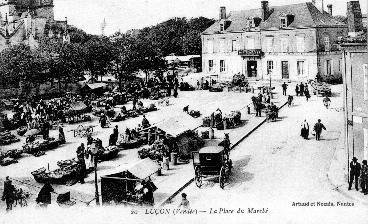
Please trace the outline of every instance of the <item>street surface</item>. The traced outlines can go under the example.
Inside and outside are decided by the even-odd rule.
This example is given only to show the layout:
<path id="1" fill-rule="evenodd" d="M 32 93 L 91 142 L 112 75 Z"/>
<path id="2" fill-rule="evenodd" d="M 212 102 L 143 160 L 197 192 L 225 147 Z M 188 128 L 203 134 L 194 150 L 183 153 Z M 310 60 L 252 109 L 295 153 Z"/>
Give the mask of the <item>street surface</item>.
<path id="1" fill-rule="evenodd" d="M 266 123 L 232 151 L 231 156 L 234 166 L 233 171 L 227 184 L 223 190 L 219 187 L 219 183 L 214 181 L 205 182 L 200 189 L 193 183 L 187 188 L 183 190 L 187 195 L 191 208 L 199 208 L 204 211 L 203 215 L 213 215 L 215 209 L 224 213 L 229 209 L 243 208 L 246 214 L 242 216 L 244 220 L 253 220 L 251 223 L 259 223 L 254 220 L 264 220 L 271 217 L 278 218 L 287 218 L 291 221 L 283 219 L 285 223 L 348 223 L 347 215 L 352 218 L 352 214 L 363 214 L 368 211 L 368 207 L 354 201 L 334 190 L 326 175 L 330 167 L 336 145 L 343 129 L 343 119 L 341 91 L 338 86 L 335 90 L 338 96 L 332 98 L 331 108 L 327 109 L 323 106 L 322 98 L 312 97 L 310 101 L 306 102 L 305 97 L 300 97 L 295 100 L 295 104 L 292 108 L 285 107 L 280 113 L 282 121 Z M 321 141 L 317 142 L 312 134 L 307 141 L 300 136 L 300 125 L 305 118 L 308 122 L 311 130 L 319 117 L 328 130 L 323 132 Z M 168 207 L 180 205 L 181 198 L 179 194 Z M 267 214 L 259 215 L 254 215 L 247 213 L 258 209 Z M 310 206 L 292 206 L 292 203 L 309 203 Z M 368 223 L 358 219 L 363 216 L 356 215 L 356 223 Z M 345 206 L 338 206 L 338 202 L 345 203 Z M 330 214 L 334 214 L 336 218 L 332 219 Z M 316 207 L 310 207 L 314 201 Z M 227 216 L 232 221 L 234 217 Z M 332 202 L 335 206 L 331 207 Z"/>

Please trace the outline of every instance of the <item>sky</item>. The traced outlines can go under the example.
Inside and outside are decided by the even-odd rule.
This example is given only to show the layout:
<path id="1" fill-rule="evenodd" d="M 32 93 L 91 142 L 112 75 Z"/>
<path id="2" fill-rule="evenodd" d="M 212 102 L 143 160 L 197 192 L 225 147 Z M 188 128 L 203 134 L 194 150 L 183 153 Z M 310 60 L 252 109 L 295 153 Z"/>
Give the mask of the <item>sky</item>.
<path id="1" fill-rule="evenodd" d="M 64 21 L 67 16 L 69 24 L 73 25 L 84 30 L 88 33 L 95 34 L 101 34 L 101 25 L 105 17 L 106 23 L 105 34 L 108 35 L 119 31 L 124 32 L 130 29 L 137 29 L 153 25 L 174 17 L 185 17 L 189 18 L 202 16 L 210 18 L 217 18 L 219 13 L 219 6 L 225 6 L 228 12 L 238 10 L 260 8 L 261 4 L 261 0 L 54 0 L 55 19 Z M 346 15 L 346 4 L 347 0 L 324 0 L 324 5 L 333 4 L 333 15 Z M 292 4 L 304 2 L 312 0 L 269 0 L 270 7 L 278 5 Z M 363 13 L 367 13 L 367 4 L 368 0 L 360 0 L 360 2 Z"/>

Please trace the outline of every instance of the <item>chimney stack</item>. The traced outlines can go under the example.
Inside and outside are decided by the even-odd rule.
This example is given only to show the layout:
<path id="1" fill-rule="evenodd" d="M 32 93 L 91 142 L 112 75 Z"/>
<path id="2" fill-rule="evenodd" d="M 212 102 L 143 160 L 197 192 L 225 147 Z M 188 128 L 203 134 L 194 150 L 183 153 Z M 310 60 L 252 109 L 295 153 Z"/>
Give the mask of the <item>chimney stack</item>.
<path id="1" fill-rule="evenodd" d="M 349 33 L 353 35 L 358 32 L 363 30 L 362 14 L 359 1 L 351 1 L 347 2 L 347 17 L 348 27 Z"/>
<path id="2" fill-rule="evenodd" d="M 222 6 L 221 8 L 220 6 L 219 20 L 227 19 L 226 18 L 226 7 Z"/>
<path id="3" fill-rule="evenodd" d="M 329 13 L 332 17 L 332 11 L 333 5 L 332 4 L 328 4 L 327 7 L 328 11 L 328 15 Z"/>
<path id="4" fill-rule="evenodd" d="M 265 1 L 261 1 L 262 17 L 263 21 L 267 20 L 269 16 L 270 12 L 269 6 L 269 2 L 264 0 Z"/>

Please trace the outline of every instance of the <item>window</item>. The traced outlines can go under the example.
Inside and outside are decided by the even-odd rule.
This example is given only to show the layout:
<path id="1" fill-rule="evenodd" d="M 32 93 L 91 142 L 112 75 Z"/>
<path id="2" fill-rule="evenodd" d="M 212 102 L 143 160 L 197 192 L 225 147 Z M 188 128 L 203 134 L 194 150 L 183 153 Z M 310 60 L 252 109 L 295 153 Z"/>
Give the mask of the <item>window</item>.
<path id="1" fill-rule="evenodd" d="M 239 50 L 237 48 L 237 41 L 236 40 L 232 40 L 232 52 Z"/>
<path id="2" fill-rule="evenodd" d="M 266 40 L 266 48 L 267 52 L 272 52 L 273 50 L 273 37 L 267 37 Z"/>
<path id="3" fill-rule="evenodd" d="M 328 76 L 332 75 L 332 69 L 331 60 L 326 60 L 326 73 Z"/>
<path id="4" fill-rule="evenodd" d="M 298 36 L 297 39 L 297 52 L 303 52 L 305 51 L 305 47 L 304 38 L 303 36 Z"/>
<path id="5" fill-rule="evenodd" d="M 325 51 L 330 51 L 330 40 L 328 36 L 324 37 L 324 39 Z"/>
<path id="6" fill-rule="evenodd" d="M 338 71 L 341 72 L 342 68 L 341 69 L 342 66 L 340 58 L 338 62 L 339 63 L 338 66 Z"/>
<path id="7" fill-rule="evenodd" d="M 253 38 L 249 38 L 248 41 L 247 45 L 247 49 L 255 49 L 255 45 L 254 47 L 255 43 L 253 42 L 255 42 Z"/>
<path id="8" fill-rule="evenodd" d="M 304 61 L 297 61 L 297 72 L 298 76 L 303 76 L 305 73 Z"/>
<path id="9" fill-rule="evenodd" d="M 254 28 L 255 26 L 255 24 L 253 18 L 248 18 L 247 23 L 247 27 L 250 28 Z"/>
<path id="10" fill-rule="evenodd" d="M 224 24 L 220 24 L 220 30 L 221 32 L 224 31 Z"/>
<path id="11" fill-rule="evenodd" d="M 287 18 L 286 17 L 282 17 L 281 19 L 280 17 L 280 27 L 282 28 L 286 28 L 287 26 Z"/>
<path id="12" fill-rule="evenodd" d="M 364 82 L 364 100 L 368 100 L 368 64 L 364 64 L 363 66 Z"/>
<path id="13" fill-rule="evenodd" d="M 209 60 L 208 63 L 208 70 L 210 73 L 213 69 L 213 64 L 214 66 L 213 61 L 214 60 Z"/>
<path id="14" fill-rule="evenodd" d="M 225 61 L 224 60 L 220 60 L 220 72 L 225 72 L 226 70 L 225 65 Z"/>
<path id="15" fill-rule="evenodd" d="M 274 66 L 273 61 L 267 61 L 267 75 L 269 75 L 273 72 Z"/>
<path id="16" fill-rule="evenodd" d="M 214 45 L 212 40 L 210 40 L 209 39 L 208 44 L 207 48 L 208 46 L 208 53 L 214 53 Z"/>
<path id="17" fill-rule="evenodd" d="M 288 44 L 288 38 L 284 37 L 285 38 L 281 38 L 281 52 L 287 52 L 288 50 L 288 46 L 289 42 Z"/>

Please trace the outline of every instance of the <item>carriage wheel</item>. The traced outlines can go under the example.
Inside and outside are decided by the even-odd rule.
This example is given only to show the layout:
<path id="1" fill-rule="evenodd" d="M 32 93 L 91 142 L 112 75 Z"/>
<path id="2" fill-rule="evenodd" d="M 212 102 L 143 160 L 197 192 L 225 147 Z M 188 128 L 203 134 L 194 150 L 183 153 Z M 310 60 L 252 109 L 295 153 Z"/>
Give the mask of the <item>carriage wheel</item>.
<path id="1" fill-rule="evenodd" d="M 220 171 L 219 180 L 220 188 L 223 189 L 224 187 L 225 178 L 226 176 L 225 172 L 225 168 L 226 167 L 222 166 Z"/>
<path id="2" fill-rule="evenodd" d="M 199 167 L 196 167 L 195 170 L 195 182 L 197 187 L 200 188 L 202 185 L 202 179 L 201 172 Z"/>

